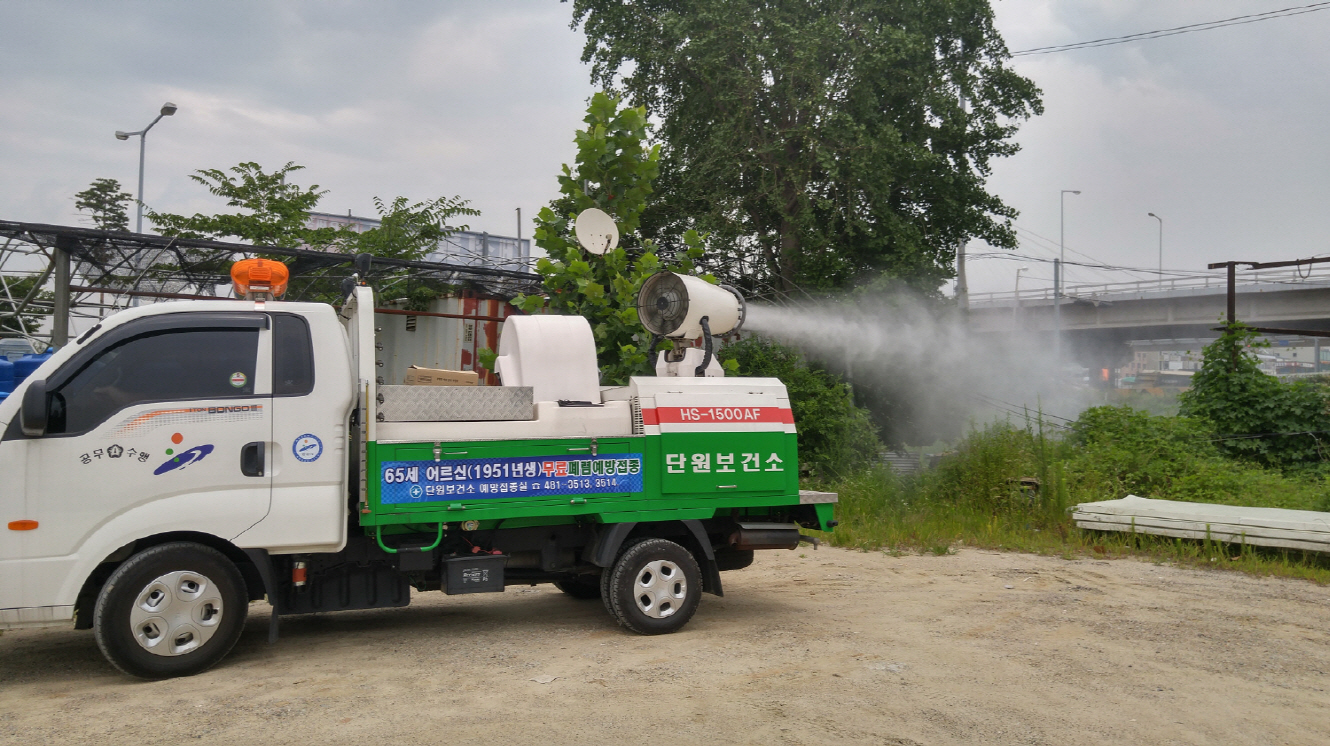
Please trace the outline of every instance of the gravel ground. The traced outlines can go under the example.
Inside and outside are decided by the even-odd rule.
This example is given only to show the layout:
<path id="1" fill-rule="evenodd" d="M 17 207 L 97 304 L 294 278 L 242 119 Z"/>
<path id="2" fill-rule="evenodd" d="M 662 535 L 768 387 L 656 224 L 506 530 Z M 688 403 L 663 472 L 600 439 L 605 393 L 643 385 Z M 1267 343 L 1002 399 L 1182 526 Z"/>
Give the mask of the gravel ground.
<path id="1" fill-rule="evenodd" d="M 242 642 L 219 667 L 193 678 L 141 683 L 121 676 L 102 660 L 90 633 L 64 630 L 10 631 L 0 636 L 0 743 L 178 744 L 513 743 L 572 744 L 662 742 L 941 744 L 1330 744 L 1330 589 L 1303 582 L 1181 569 L 1128 560 L 1105 562 L 970 551 L 947 557 L 889 555 L 827 549 L 761 553 L 753 568 L 724 574 L 727 597 L 704 596 L 699 613 L 682 633 L 652 638 L 629 635 L 611 622 L 598 601 L 573 601 L 548 585 L 466 597 L 419 594 L 411 608 L 286 618 L 278 645 L 266 644 L 266 605 L 255 603 Z"/>

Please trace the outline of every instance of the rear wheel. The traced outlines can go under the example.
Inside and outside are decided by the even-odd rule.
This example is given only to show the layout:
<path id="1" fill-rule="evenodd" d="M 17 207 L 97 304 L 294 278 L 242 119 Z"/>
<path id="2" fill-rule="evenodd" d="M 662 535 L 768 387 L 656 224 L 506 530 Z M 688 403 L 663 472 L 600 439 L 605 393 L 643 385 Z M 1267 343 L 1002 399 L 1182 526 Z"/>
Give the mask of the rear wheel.
<path id="1" fill-rule="evenodd" d="M 151 679 L 193 675 L 213 666 L 231 650 L 242 632 L 248 606 L 243 577 L 233 563 L 217 550 L 198 544 L 180 542 L 152 547 L 130 558 L 117 568 L 101 589 L 93 615 L 94 636 L 103 653 L 112 664 L 129 675 Z"/>
<path id="2" fill-rule="evenodd" d="M 606 604 L 615 618 L 625 627 L 640 634 L 663 634 L 677 631 L 691 619 L 699 604 L 701 592 L 701 575 L 696 559 L 682 545 L 664 539 L 650 538 L 638 542 L 629 547 L 607 573 L 608 577 L 603 585 Z"/>
<path id="3" fill-rule="evenodd" d="M 580 575 L 573 579 L 555 582 L 555 586 L 566 594 L 578 599 L 589 600 L 601 598 L 601 578 L 596 576 Z"/>

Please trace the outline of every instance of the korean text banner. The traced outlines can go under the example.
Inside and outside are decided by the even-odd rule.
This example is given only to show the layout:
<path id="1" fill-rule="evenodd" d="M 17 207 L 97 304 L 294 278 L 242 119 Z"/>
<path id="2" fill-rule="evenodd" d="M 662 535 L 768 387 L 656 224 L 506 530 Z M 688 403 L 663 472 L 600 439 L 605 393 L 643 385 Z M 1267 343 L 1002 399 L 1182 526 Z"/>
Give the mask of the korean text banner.
<path id="1" fill-rule="evenodd" d="M 638 493 L 643 491 L 642 454 L 616 454 L 611 457 L 582 456 L 576 457 L 518 457 L 424 461 L 392 461 L 383 463 L 380 476 L 382 504 L 404 504 L 459 499 L 471 500 L 609 493 Z"/>

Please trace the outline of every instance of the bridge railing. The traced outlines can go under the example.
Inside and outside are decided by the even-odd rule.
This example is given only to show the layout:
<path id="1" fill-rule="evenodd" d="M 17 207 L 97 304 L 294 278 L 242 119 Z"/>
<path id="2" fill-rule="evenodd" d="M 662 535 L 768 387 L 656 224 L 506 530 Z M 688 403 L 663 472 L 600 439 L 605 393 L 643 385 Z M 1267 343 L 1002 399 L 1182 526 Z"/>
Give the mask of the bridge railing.
<path id="1" fill-rule="evenodd" d="M 1139 295 L 1177 291 L 1213 290 L 1221 293 L 1227 288 L 1227 276 L 1223 271 L 1157 279 L 1109 283 L 1071 285 L 1063 288 L 1064 303 L 1078 299 L 1093 300 L 1112 296 Z M 1238 288 L 1260 285 L 1319 286 L 1330 286 L 1330 267 L 1308 267 L 1302 268 L 1283 268 L 1268 270 L 1238 272 L 1235 283 Z M 1022 302 L 1053 301 L 1055 290 L 1051 287 L 1037 287 L 1015 291 L 972 293 L 968 295 L 970 305 L 1010 305 L 1018 300 Z"/>

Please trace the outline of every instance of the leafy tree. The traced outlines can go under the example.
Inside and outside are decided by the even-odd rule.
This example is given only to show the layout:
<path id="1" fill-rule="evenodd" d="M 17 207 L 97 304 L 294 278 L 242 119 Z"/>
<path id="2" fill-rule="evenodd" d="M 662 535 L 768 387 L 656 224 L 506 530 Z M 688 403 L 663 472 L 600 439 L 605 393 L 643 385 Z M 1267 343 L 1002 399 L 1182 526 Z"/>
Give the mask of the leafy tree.
<path id="1" fill-rule="evenodd" d="M 147 210 L 147 215 L 163 236 L 216 239 L 237 239 L 259 245 L 293 248 L 304 246 L 322 247 L 332 243 L 339 232 L 334 228 L 311 229 L 307 228 L 308 214 L 326 193 L 316 185 L 305 188 L 286 180 L 287 175 L 305 167 L 290 162 L 268 174 L 255 162 L 243 162 L 225 171 L 218 169 L 203 169 L 189 176 L 192 180 L 204 186 L 214 195 L 225 198 L 227 206 L 248 211 L 231 214 L 186 216 Z"/>
<path id="2" fill-rule="evenodd" d="M 1228 325 L 1220 338 L 1205 348 L 1202 369 L 1192 377 L 1192 388 L 1180 395 L 1180 414 L 1207 420 L 1216 432 L 1219 446 L 1225 453 L 1267 465 L 1288 467 L 1323 462 L 1330 453 L 1324 446 L 1330 435 L 1330 401 L 1319 388 L 1304 382 L 1286 384 L 1260 370 L 1253 351 L 1270 346 L 1255 331 L 1240 322 Z"/>
<path id="3" fill-rule="evenodd" d="M 309 214 L 327 192 L 314 185 L 307 188 L 287 181 L 288 175 L 305 167 L 290 162 L 269 173 L 255 162 L 244 162 L 225 171 L 216 168 L 197 171 L 191 178 L 242 211 L 231 214 L 185 216 L 148 210 L 149 219 L 158 227 L 161 235 L 197 238 L 237 239 L 257 245 L 290 248 L 317 248 L 349 254 L 367 253 L 384 258 L 420 260 L 437 247 L 439 241 L 469 226 L 449 224 L 457 216 L 481 214 L 460 197 L 445 197 L 412 203 L 400 195 L 389 204 L 375 196 L 374 203 L 380 218 L 380 226 L 361 233 L 349 228 L 308 228 Z M 419 310 L 447 288 L 443 284 L 416 280 L 403 270 L 377 274 L 373 280 L 379 285 L 407 284 L 408 305 Z M 338 279 L 309 278 L 301 297 L 335 302 L 341 299 Z"/>
<path id="4" fill-rule="evenodd" d="M 636 297 L 645 279 L 668 267 L 657 255 L 656 243 L 637 234 L 639 222 L 658 171 L 659 148 L 646 146 L 647 116 L 644 107 L 619 107 L 619 100 L 599 92 L 593 96 L 585 119 L 586 129 L 576 132 L 577 155 L 574 169 L 565 164 L 558 179 L 562 196 L 540 211 L 536 217 L 535 242 L 548 253 L 536 263 L 536 271 L 543 276 L 544 295 L 518 296 L 511 302 L 528 313 L 546 309 L 557 313 L 585 316 L 592 327 L 603 381 L 608 385 L 625 384 L 629 376 L 650 374 L 649 336 L 637 318 Z M 620 246 L 599 256 L 584 251 L 571 234 L 576 215 L 593 206 L 613 216 L 621 235 Z M 702 253 L 702 237 L 691 229 L 681 239 L 682 247 L 667 269 L 689 274 Z M 484 366 L 492 367 L 494 353 L 488 350 L 480 357 Z"/>
<path id="5" fill-rule="evenodd" d="M 1037 87 L 1004 65 L 1009 54 L 995 26 L 989 0 L 574 0 L 574 26 L 581 24 L 587 37 L 582 60 L 592 64 L 592 82 L 626 91 L 629 100 L 660 116 L 661 173 L 659 200 L 642 216 L 643 233 L 666 244 L 685 227 L 709 231 L 720 256 L 706 264 L 734 285 L 786 294 L 798 288 L 841 288 L 867 275 L 887 273 L 931 290 L 952 274 L 955 246 L 974 237 L 1008 249 L 1016 243 L 1011 221 L 1017 212 L 984 189 L 992 159 L 1015 153 L 1015 123 L 1043 110 Z"/>
<path id="6" fill-rule="evenodd" d="M 439 242 L 458 231 L 468 229 L 466 225 L 455 226 L 447 224 L 458 215 L 480 215 L 479 211 L 467 206 L 468 202 L 457 197 L 437 199 L 409 204 L 407 198 L 399 196 L 388 206 L 377 196 L 373 200 L 380 217 L 379 227 L 360 233 L 349 231 L 341 234 L 338 243 L 339 250 L 353 254 L 368 253 L 377 257 L 394 258 L 414 261 L 423 259 L 438 246 Z M 452 285 L 436 280 L 421 277 L 411 271 L 397 270 L 375 278 L 382 293 L 402 284 L 406 310 L 426 311 L 431 301 L 454 289 Z"/>
<path id="7" fill-rule="evenodd" d="M 801 465 L 807 466 L 818 477 L 833 478 L 844 476 L 871 463 L 876 458 L 881 446 L 867 410 L 855 406 L 850 388 L 836 376 L 819 367 L 812 366 L 793 348 L 756 336 L 725 346 L 719 353 L 720 359 L 736 363 L 738 375 L 779 378 L 787 387 L 795 420 L 798 426 L 798 440 Z"/>
<path id="8" fill-rule="evenodd" d="M 376 196 L 373 201 L 380 218 L 380 226 L 362 233 L 338 237 L 343 250 L 349 253 L 370 253 L 377 257 L 394 258 L 408 260 L 420 260 L 436 249 L 440 241 L 459 231 L 468 230 L 466 225 L 452 226 L 447 223 L 459 215 L 479 216 L 481 212 L 467 206 L 468 202 L 458 197 L 436 199 L 408 204 L 407 198 L 398 196 L 389 206 Z"/>
<path id="9" fill-rule="evenodd" d="M 132 195 L 123 191 L 120 183 L 116 179 L 96 178 L 88 189 L 75 194 L 75 207 L 80 211 L 88 211 L 95 227 L 102 230 L 119 231 L 128 231 L 128 218 L 126 205 L 134 200 Z"/>

